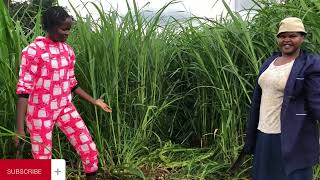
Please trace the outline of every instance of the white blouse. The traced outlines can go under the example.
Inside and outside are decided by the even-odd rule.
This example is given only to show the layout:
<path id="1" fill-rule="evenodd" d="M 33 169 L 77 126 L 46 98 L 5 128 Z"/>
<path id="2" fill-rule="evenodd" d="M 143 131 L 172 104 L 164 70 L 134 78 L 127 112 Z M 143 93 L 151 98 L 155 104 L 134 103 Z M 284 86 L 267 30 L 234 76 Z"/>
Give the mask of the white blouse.
<path id="1" fill-rule="evenodd" d="M 261 99 L 260 112 L 258 128 L 261 132 L 269 134 L 277 134 L 281 133 L 281 129 L 280 116 L 282 103 L 283 101 L 284 91 L 294 60 L 288 63 L 278 66 L 274 65 L 275 59 L 269 66 L 260 76 L 258 80 L 258 84 L 259 84 L 262 90 L 262 95 Z"/>

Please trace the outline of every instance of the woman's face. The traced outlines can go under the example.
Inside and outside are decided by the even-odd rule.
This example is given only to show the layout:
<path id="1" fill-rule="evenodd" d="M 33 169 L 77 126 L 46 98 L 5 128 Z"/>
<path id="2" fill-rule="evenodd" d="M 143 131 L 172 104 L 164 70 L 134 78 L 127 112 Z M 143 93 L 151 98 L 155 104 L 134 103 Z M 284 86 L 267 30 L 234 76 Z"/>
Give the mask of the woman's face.
<path id="1" fill-rule="evenodd" d="M 51 40 L 55 42 L 65 42 L 67 39 L 70 33 L 71 28 L 73 23 L 73 19 L 71 17 L 67 17 L 64 22 L 60 25 L 59 25 L 52 29 L 54 30 L 49 31 L 49 34 L 48 34 Z"/>
<path id="2" fill-rule="evenodd" d="M 296 32 L 285 32 L 280 34 L 279 33 L 278 40 L 278 44 L 281 52 L 286 55 L 292 55 L 296 53 L 296 52 L 300 50 L 300 47 L 304 40 L 304 36 L 300 33 Z"/>

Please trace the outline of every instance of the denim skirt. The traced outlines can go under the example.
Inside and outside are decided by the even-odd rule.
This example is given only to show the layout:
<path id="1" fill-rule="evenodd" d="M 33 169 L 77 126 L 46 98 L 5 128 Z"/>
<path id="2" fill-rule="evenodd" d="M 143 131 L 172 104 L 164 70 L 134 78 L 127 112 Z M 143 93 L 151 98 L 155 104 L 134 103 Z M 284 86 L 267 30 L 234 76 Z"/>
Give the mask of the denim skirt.
<path id="1" fill-rule="evenodd" d="M 281 143 L 280 134 L 268 134 L 258 131 L 256 146 L 253 159 L 252 180 L 312 180 L 312 167 L 296 170 L 288 175 L 285 174 L 283 162 L 281 155 Z"/>

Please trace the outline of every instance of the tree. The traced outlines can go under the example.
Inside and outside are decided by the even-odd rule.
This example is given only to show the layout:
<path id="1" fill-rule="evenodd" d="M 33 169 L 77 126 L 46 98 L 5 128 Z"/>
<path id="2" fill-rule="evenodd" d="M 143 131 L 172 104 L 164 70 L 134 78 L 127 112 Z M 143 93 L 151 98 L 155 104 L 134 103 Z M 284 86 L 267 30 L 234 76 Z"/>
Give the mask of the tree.
<path id="1" fill-rule="evenodd" d="M 52 6 L 57 4 L 57 0 L 31 0 L 31 4 L 34 6 L 42 7 L 43 10 L 44 8 L 44 10 Z"/>
<path id="2" fill-rule="evenodd" d="M 7 8 L 8 8 L 12 1 L 10 0 L 3 0 L 3 1 Z"/>
<path id="3" fill-rule="evenodd" d="M 21 24 L 25 33 L 30 33 L 32 30 L 35 24 L 35 18 L 39 11 L 43 12 L 44 11 L 48 8 L 58 3 L 57 0 L 27 0 L 20 2 L 12 2 L 12 0 L 4 0 L 4 1 L 7 5 L 9 12 L 10 16 L 16 21 L 20 21 Z"/>

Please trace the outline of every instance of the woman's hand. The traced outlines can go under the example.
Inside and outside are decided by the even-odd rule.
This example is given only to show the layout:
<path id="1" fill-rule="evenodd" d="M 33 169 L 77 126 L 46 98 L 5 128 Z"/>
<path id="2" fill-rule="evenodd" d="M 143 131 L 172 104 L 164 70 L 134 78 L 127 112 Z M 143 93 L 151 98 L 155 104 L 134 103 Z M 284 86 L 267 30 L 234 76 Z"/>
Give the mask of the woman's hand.
<path id="1" fill-rule="evenodd" d="M 22 138 L 25 139 L 25 132 L 22 128 L 22 130 L 16 130 L 16 136 L 14 138 L 15 147 L 18 147 L 20 142 L 22 142 L 24 141 L 20 139 Z"/>
<path id="2" fill-rule="evenodd" d="M 74 91 L 74 93 L 78 95 L 82 98 L 88 102 L 89 102 L 99 107 L 105 111 L 108 112 L 112 112 L 112 110 L 105 102 L 104 104 L 104 100 L 100 99 L 96 99 L 96 100 L 88 94 L 83 90 L 82 89 L 81 87 L 77 87 Z"/>
<path id="3" fill-rule="evenodd" d="M 101 99 L 97 99 L 97 101 L 96 99 L 94 104 L 102 109 L 107 112 L 112 112 L 112 109 L 104 102 L 105 101 Z"/>
<path id="4" fill-rule="evenodd" d="M 22 139 L 25 139 L 25 133 L 24 129 L 20 129 L 22 130 L 16 130 L 16 134 L 14 138 L 15 154 L 15 158 L 18 159 L 22 158 L 23 148 L 23 147 L 25 143 L 26 142 Z"/>

